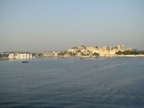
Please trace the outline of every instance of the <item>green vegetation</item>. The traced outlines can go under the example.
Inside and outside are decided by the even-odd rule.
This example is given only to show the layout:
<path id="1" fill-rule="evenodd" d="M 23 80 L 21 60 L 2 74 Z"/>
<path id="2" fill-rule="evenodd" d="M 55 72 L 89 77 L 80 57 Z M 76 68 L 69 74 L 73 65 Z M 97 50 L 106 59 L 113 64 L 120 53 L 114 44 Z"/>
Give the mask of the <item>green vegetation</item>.
<path id="1" fill-rule="evenodd" d="M 64 56 L 65 54 L 65 52 L 61 52 L 57 54 L 60 56 Z"/>
<path id="2" fill-rule="evenodd" d="M 94 56 L 97 56 L 97 58 L 100 54 L 95 52 L 96 53 L 91 54 Z"/>
<path id="3" fill-rule="evenodd" d="M 0 58 L 6 58 L 10 55 L 7 53 L 2 53 L 4 54 L 0 54 Z"/>
<path id="4" fill-rule="evenodd" d="M 84 56 L 90 56 L 88 55 L 90 54 L 86 53 L 81 52 L 81 55 Z"/>
<path id="5" fill-rule="evenodd" d="M 71 56 L 75 56 L 77 54 L 75 53 L 69 52 L 67 53 Z"/>
<path id="6" fill-rule="evenodd" d="M 80 47 L 82 47 L 82 48 L 86 49 L 86 46 L 84 45 Z"/>
<path id="7" fill-rule="evenodd" d="M 135 55 L 144 54 L 144 51 L 139 51 L 135 50 L 131 51 L 128 50 L 124 51 L 123 52 L 121 51 L 116 52 L 117 55 Z"/>
<path id="8" fill-rule="evenodd" d="M 78 49 L 78 47 L 72 47 L 72 49 Z"/>
<path id="9" fill-rule="evenodd" d="M 142 51 L 138 51 L 138 54 L 144 54 L 144 51 L 140 50 Z"/>
<path id="10" fill-rule="evenodd" d="M 44 55 L 42 53 L 38 53 L 36 56 L 38 57 L 42 57 Z"/>

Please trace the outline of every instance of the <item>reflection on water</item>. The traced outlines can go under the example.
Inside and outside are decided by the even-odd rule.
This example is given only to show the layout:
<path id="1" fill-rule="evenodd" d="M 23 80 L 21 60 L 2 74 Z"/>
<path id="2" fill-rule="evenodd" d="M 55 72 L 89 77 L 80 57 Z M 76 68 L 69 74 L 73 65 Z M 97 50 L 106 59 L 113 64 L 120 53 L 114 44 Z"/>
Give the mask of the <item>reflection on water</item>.
<path id="1" fill-rule="evenodd" d="M 143 94 L 144 88 L 144 58 L 114 58 L 92 59 L 70 59 L 62 58 L 64 59 L 56 58 L 52 58 L 44 59 L 34 59 L 29 61 L 29 63 L 24 64 L 19 60 L 10 61 L 6 60 L 7 61 L 0 61 L 0 105 L 2 108 L 13 107 L 18 107 L 16 108 L 23 107 L 37 107 L 60 108 L 89 108 L 93 107 L 102 108 L 144 108 L 144 92 Z"/>

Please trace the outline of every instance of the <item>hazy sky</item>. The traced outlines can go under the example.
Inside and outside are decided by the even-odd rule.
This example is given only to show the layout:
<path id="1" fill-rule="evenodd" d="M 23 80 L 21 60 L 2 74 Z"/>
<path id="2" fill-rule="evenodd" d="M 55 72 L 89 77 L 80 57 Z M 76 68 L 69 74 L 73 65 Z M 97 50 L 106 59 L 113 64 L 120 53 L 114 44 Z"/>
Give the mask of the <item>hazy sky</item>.
<path id="1" fill-rule="evenodd" d="M 114 46 L 118 44 L 123 44 L 127 47 L 131 47 L 144 50 L 144 0 L 0 0 L 0 52 L 5 51 L 37 51 L 60 50 L 64 50 L 71 47 L 84 45 L 89 46 L 94 46 L 98 45 L 99 46 L 110 45 Z"/>

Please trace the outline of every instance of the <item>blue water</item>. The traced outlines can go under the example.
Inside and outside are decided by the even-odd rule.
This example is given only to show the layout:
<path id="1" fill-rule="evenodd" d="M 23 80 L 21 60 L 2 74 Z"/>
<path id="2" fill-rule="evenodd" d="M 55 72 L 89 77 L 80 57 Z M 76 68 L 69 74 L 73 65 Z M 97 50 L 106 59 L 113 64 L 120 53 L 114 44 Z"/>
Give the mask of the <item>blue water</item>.
<path id="1" fill-rule="evenodd" d="M 29 61 L 29 63 L 22 63 L 18 60 L 10 60 L 0 61 L 0 108 L 61 108 L 144 108 L 144 58 L 109 58 L 87 59 L 76 59 L 54 58 L 47 58 L 43 59 L 34 59 Z"/>

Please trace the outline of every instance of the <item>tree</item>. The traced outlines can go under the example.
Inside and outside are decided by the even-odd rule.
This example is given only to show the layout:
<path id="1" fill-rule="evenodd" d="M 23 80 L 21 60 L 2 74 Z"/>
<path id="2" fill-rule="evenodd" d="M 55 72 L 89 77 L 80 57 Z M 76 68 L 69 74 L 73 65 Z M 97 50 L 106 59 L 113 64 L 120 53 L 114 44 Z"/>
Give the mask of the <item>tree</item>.
<path id="1" fill-rule="evenodd" d="M 131 51 L 129 50 L 125 50 L 127 51 L 122 51 L 124 52 L 120 51 L 116 52 L 117 55 L 137 55 L 139 53 L 135 50 Z"/>
<path id="2" fill-rule="evenodd" d="M 139 55 L 140 54 L 144 54 L 144 53 L 143 49 L 142 51 L 137 51 Z"/>
<path id="3" fill-rule="evenodd" d="M 122 55 L 122 52 L 120 51 L 119 51 L 114 54 L 121 55 Z"/>
<path id="4" fill-rule="evenodd" d="M 85 50 L 86 48 L 86 46 L 82 45 L 84 46 L 80 46 L 83 47 Z"/>
<path id="5" fill-rule="evenodd" d="M 100 54 L 95 52 L 91 55 L 95 56 L 99 56 Z"/>
<path id="6" fill-rule="evenodd" d="M 65 54 L 65 52 L 61 52 L 57 54 L 60 56 L 64 56 Z"/>
<path id="7" fill-rule="evenodd" d="M 77 52 L 82 52 L 79 50 L 77 50 Z"/>
<path id="8" fill-rule="evenodd" d="M 77 54 L 75 53 L 69 52 L 67 53 L 71 56 L 75 56 Z"/>
<path id="9" fill-rule="evenodd" d="M 72 49 L 78 49 L 78 47 L 72 47 Z"/>

